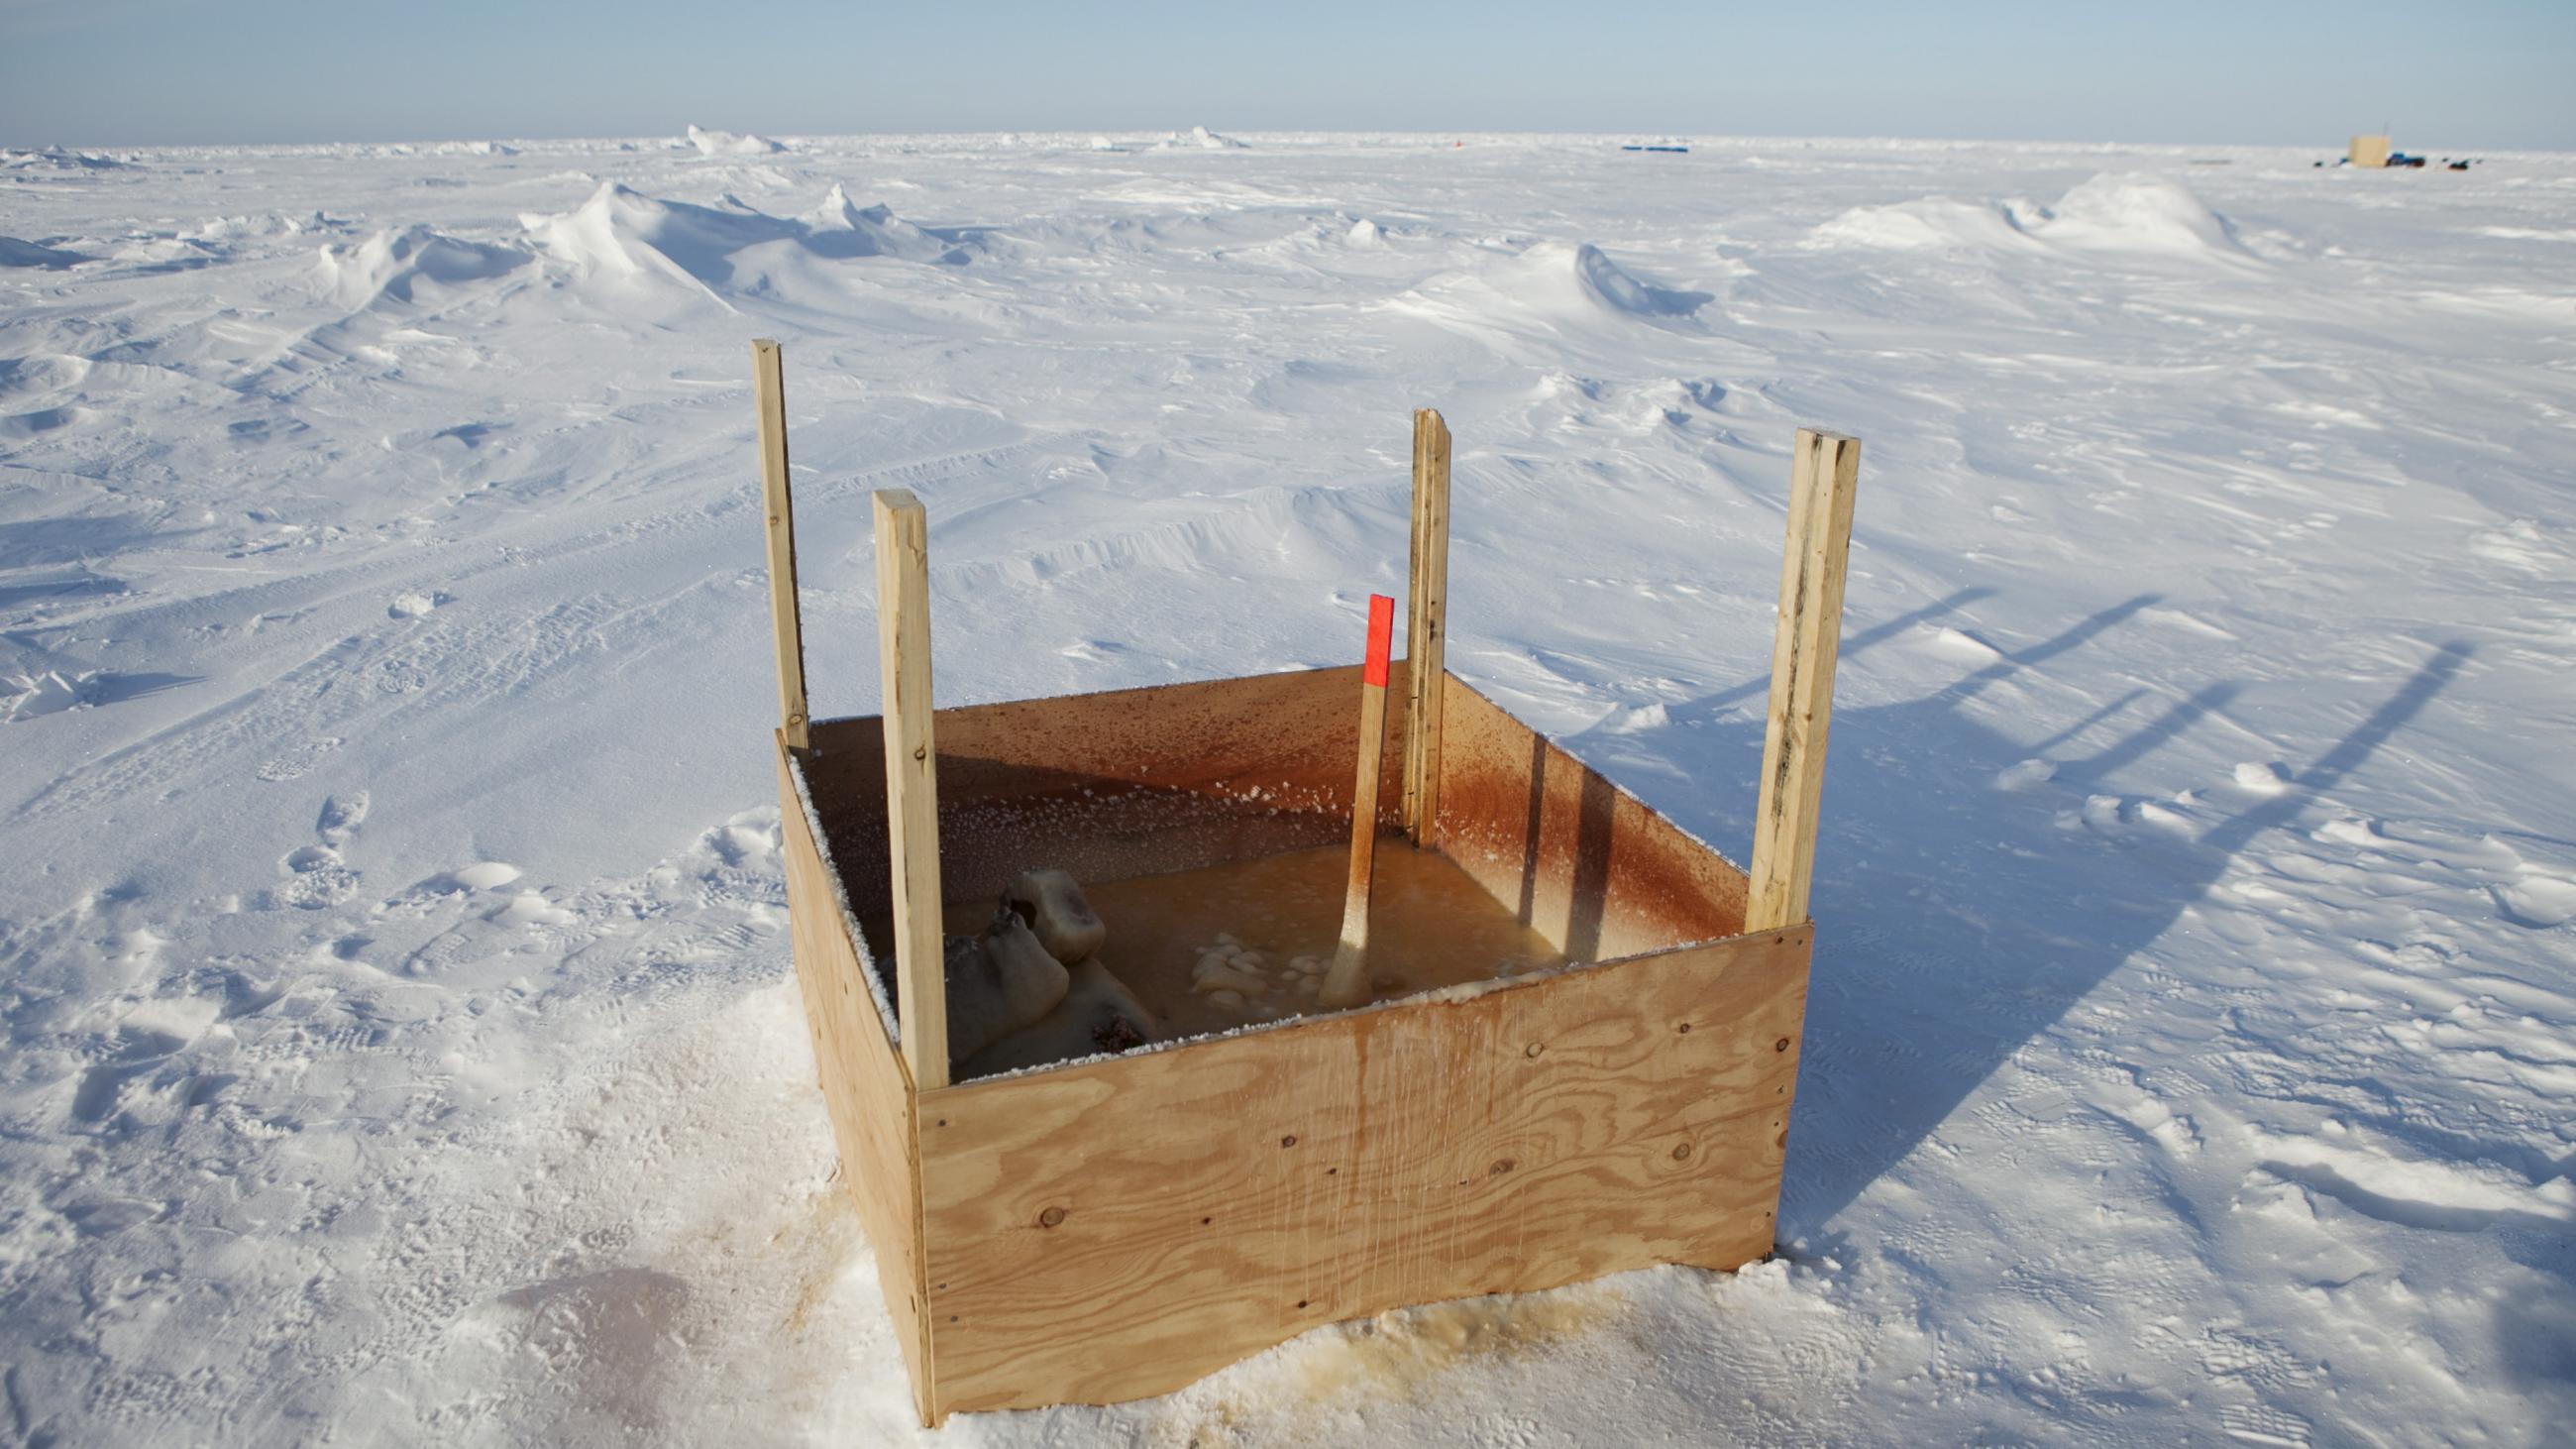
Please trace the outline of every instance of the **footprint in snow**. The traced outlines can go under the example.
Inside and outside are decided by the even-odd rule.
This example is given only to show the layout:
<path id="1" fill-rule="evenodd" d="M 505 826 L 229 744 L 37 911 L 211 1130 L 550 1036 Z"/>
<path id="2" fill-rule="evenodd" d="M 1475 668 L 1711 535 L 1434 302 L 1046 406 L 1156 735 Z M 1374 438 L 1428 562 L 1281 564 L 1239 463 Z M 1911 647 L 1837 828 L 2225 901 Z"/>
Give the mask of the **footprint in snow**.
<path id="1" fill-rule="evenodd" d="M 327 844 L 335 846 L 345 843 L 347 837 L 363 823 L 371 806 L 368 792 L 361 790 L 347 794 L 327 797 L 317 815 L 316 834 Z"/>

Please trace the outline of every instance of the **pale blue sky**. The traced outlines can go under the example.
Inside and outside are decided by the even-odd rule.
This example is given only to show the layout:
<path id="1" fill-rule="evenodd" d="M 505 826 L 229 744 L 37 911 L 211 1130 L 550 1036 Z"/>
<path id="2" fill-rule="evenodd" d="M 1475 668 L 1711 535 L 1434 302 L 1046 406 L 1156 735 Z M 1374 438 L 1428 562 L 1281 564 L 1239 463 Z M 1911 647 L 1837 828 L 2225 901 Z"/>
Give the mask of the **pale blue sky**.
<path id="1" fill-rule="evenodd" d="M 1021 129 L 1509 129 L 2311 145 L 2331 151 L 2350 133 L 2389 123 L 2408 150 L 2576 149 L 2576 0 L 2460 0 L 2439 6 L 2361 0 L 2114 5 L 2072 0 L 1931 4 L 1870 0 L 1744 4 L 1457 3 L 1035 4 L 1012 0 L 901 4 L 436 0 L 0 0 L 0 142 L 107 146 L 158 143 L 663 135 L 689 124 L 775 133 Z"/>

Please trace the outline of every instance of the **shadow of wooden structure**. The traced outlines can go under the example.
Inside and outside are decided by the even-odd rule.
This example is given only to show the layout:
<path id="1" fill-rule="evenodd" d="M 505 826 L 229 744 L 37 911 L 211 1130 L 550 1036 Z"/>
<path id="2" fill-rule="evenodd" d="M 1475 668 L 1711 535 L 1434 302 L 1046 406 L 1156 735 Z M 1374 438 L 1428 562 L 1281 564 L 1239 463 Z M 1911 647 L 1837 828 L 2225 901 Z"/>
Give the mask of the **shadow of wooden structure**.
<path id="1" fill-rule="evenodd" d="M 1659 1263 L 1734 1269 L 1770 1253 L 1806 994 L 1812 925 L 1805 919 L 1859 444 L 1831 434 L 1799 433 L 1756 839 L 1749 874 L 1575 760 L 1443 668 L 1449 435 L 1437 413 L 1417 413 L 1409 649 L 1393 666 L 1376 829 L 1443 853 L 1575 960 L 1557 971 L 1456 987 L 980 1080 L 950 1082 L 943 1004 L 940 900 L 994 896 L 1015 873 L 1043 863 L 1095 882 L 1206 866 L 1346 840 L 1355 793 L 1357 666 L 944 709 L 929 702 L 926 529 L 920 505 L 900 491 L 875 495 L 884 716 L 809 722 L 805 710 L 779 350 L 754 343 L 783 722 L 775 735 L 795 962 L 844 1174 L 871 1244 L 924 1424 L 954 1412 L 1126 1400 L 1170 1391 L 1306 1329 L 1410 1304 L 1547 1288 Z"/>

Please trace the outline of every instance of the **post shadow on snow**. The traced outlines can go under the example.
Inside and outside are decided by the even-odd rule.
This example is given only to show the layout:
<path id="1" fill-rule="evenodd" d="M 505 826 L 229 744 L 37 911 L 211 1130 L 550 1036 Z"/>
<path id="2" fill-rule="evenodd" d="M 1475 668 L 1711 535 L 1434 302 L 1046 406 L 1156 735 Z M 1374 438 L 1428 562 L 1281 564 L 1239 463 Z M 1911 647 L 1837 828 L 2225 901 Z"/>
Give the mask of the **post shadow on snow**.
<path id="1" fill-rule="evenodd" d="M 2226 818 L 2191 842 L 2144 859 L 2123 843 L 2065 829 L 2057 800 L 1998 789 L 1997 775 L 2036 752 L 1958 714 L 1953 706 L 2029 661 L 2075 646 L 2144 606 L 2137 599 L 1924 701 L 1836 716 L 1814 907 L 1821 929 L 1796 1136 L 1782 1215 L 1784 1225 L 1823 1223 L 1909 1154 L 2029 1040 L 2055 1022 L 2209 891 L 2239 853 L 2266 831 L 2284 825 L 2356 769 L 2452 682 L 2471 650 L 2458 642 L 2442 647 L 2351 732 L 2273 795 Z M 2240 692 L 2225 682 L 2201 690 L 2086 758 L 2058 763 L 2058 779 L 2081 785 L 2104 778 L 2177 738 Z"/>
<path id="2" fill-rule="evenodd" d="M 2146 594 L 2115 605 L 1920 700 L 1835 713 L 1812 910 L 1820 928 L 1781 1219 L 1783 1240 L 1813 1234 L 1928 1137 L 2010 1058 L 2153 940 L 2224 874 L 2231 859 L 2265 831 L 2284 824 L 2357 768 L 2452 682 L 2471 652 L 2465 643 L 2444 645 L 2349 734 L 2269 797 L 2225 819 L 2194 842 L 2148 852 L 2064 824 L 2069 796 L 2177 739 L 2240 693 L 2235 683 L 2211 684 L 2083 759 L 2056 759 L 2057 779 L 2078 790 L 2013 791 L 1998 784 L 2003 771 L 2078 736 L 2117 708 L 2035 745 L 2014 740 L 1963 714 L 1959 707 L 2019 670 L 2096 641 L 2158 599 Z M 1685 813 L 1715 820 L 1724 839 L 1749 836 L 1763 725 L 1760 709 L 1730 713 L 1725 705 L 1765 694 L 1767 682 L 1754 680 L 1671 711 L 1673 727 L 1618 739 L 1620 751 L 1642 748 L 1708 786 Z M 1969 590 L 1851 636 L 1845 658 L 1988 590 Z M 1647 792 L 1669 798 L 1672 779 L 1660 771 Z"/>
<path id="3" fill-rule="evenodd" d="M 1995 590 L 1979 585 L 1954 591 L 1940 599 L 1856 633 L 1843 641 L 1837 655 L 1846 660 L 1920 624 L 1953 612 L 1993 595 Z M 1686 703 L 1668 707 L 1667 718 L 1675 722 L 1706 722 L 1724 714 L 1728 708 L 1749 699 L 1767 696 L 1769 685 L 1767 675 Z"/>

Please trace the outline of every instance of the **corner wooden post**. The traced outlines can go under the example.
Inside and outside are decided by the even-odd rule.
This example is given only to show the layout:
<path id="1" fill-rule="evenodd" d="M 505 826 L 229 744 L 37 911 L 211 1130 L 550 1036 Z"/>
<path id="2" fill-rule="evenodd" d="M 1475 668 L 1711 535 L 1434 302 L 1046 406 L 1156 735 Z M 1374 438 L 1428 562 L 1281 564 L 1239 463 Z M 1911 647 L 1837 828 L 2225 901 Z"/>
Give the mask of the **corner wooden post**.
<path id="1" fill-rule="evenodd" d="M 917 1091 L 943 1087 L 949 1083 L 948 1036 L 945 1014 L 943 925 L 937 819 L 936 755 L 933 737 L 926 525 L 922 504 L 907 490 L 882 490 L 873 494 L 883 736 L 885 747 L 898 1022 L 902 1051 Z"/>
<path id="2" fill-rule="evenodd" d="M 758 437 L 766 518 L 767 558 L 783 733 L 790 748 L 805 749 L 810 743 L 794 548 L 786 421 L 783 398 L 783 360 L 778 342 L 764 339 L 752 342 L 757 399 Z"/>
<path id="3" fill-rule="evenodd" d="M 1408 686 L 1402 819 L 1416 846 L 1430 845 L 1437 819 L 1445 645 L 1446 565 L 1448 548 L 1451 436 L 1439 412 L 1423 408 L 1414 414 L 1412 518 L 1408 612 Z"/>
<path id="4" fill-rule="evenodd" d="M 1847 562 L 1861 446 L 1851 437 L 1801 428 L 1797 434 L 1758 809 L 1753 843 L 1745 931 L 1777 930 L 1807 920 L 1820 796 L 1837 658 Z"/>

